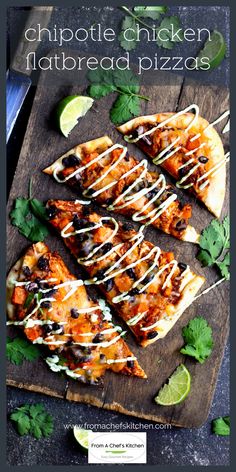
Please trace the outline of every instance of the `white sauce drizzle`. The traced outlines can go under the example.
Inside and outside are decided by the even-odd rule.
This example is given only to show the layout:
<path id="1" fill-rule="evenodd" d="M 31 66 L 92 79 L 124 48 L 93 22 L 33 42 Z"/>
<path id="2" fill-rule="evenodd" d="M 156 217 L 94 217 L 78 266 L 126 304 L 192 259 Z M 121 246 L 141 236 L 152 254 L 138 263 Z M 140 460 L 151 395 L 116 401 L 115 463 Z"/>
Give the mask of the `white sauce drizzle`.
<path id="1" fill-rule="evenodd" d="M 161 174 L 155 183 L 139 191 L 130 196 L 129 195 L 132 190 L 136 187 L 138 183 L 145 179 L 148 172 L 148 163 L 146 159 L 141 160 L 143 161 L 137 163 L 134 167 L 122 175 L 121 175 L 119 179 L 111 182 L 93 193 L 92 198 L 96 198 L 99 195 L 117 184 L 121 180 L 126 178 L 133 173 L 137 171 L 140 167 L 144 168 L 139 177 L 137 177 L 133 183 L 129 185 L 129 187 L 119 195 L 112 204 L 108 206 L 108 210 L 118 210 L 131 205 L 146 195 L 152 190 L 157 187 L 161 179 L 162 183 L 162 187 L 159 193 L 152 198 L 141 210 L 135 213 L 131 218 L 135 221 L 139 221 L 139 219 L 148 219 L 154 211 L 156 216 L 144 225 L 146 226 L 154 222 L 171 204 L 178 196 L 173 194 L 173 195 L 151 212 L 141 218 L 139 215 L 141 214 L 165 192 L 167 184 L 164 176 Z M 53 174 L 58 182 L 62 183 L 68 180 L 92 165 L 93 163 L 97 162 L 109 154 L 115 149 L 122 149 L 122 152 L 116 161 L 99 177 L 85 190 L 82 192 L 85 197 L 89 192 L 92 189 L 102 182 L 118 165 L 124 158 L 127 152 L 127 147 L 123 146 L 119 144 L 115 144 L 84 166 L 80 168 L 65 178 L 65 180 L 58 179 L 57 175 L 58 167 L 55 169 Z M 62 237 L 68 237 L 73 234 L 78 234 L 84 231 L 79 230 L 72 233 L 65 233 L 73 224 L 68 224 L 63 230 Z M 124 198 L 125 203 L 120 205 L 117 204 Z"/>
<path id="2" fill-rule="evenodd" d="M 133 326 L 139 322 L 145 315 L 146 314 L 148 313 L 148 310 L 138 314 L 131 318 L 126 322 L 128 326 Z"/>
<path id="3" fill-rule="evenodd" d="M 137 358 L 133 356 L 129 356 L 129 357 L 117 359 L 108 359 L 106 360 L 106 364 L 107 364 L 111 365 L 109 364 L 120 363 L 124 363 L 128 361 L 133 361 L 137 360 Z"/>
<path id="4" fill-rule="evenodd" d="M 158 129 L 166 125 L 168 122 L 173 120 L 184 113 L 190 110 L 195 109 L 195 114 L 193 120 L 189 124 L 183 131 L 185 133 L 193 126 L 199 115 L 199 108 L 196 104 L 192 104 L 180 112 L 178 112 L 151 129 L 141 134 L 136 138 L 130 140 L 130 137 L 126 137 L 126 140 L 133 143 L 137 142 L 145 136 L 150 135 Z M 181 149 L 181 146 L 177 146 L 173 151 L 172 149 L 179 141 L 181 137 L 177 137 L 177 138 L 157 155 L 153 160 L 153 164 L 161 164 L 172 156 Z M 198 162 L 181 180 L 177 181 L 176 185 L 178 188 L 182 188 L 186 189 L 192 187 L 195 183 L 190 183 L 186 185 L 182 185 L 195 171 L 200 165 Z M 214 175 L 222 165 L 229 161 L 225 158 L 215 165 L 209 170 L 199 177 L 196 182 L 198 182 L 204 179 L 210 175 Z M 203 133 L 213 126 L 221 121 L 229 115 L 229 110 L 228 110 L 222 114 L 222 115 L 212 122 L 207 125 L 203 131 Z M 203 142 L 197 147 L 192 150 L 184 154 L 187 156 L 192 155 L 198 150 L 203 147 L 206 143 Z M 198 187 L 200 191 L 208 185 L 210 179 L 207 179 L 203 184 Z M 200 137 L 202 133 L 198 133 L 189 140 L 192 142 Z M 180 166 L 178 170 L 187 166 L 194 160 L 190 158 L 190 160 L 181 166 Z M 222 132 L 223 133 L 229 130 L 226 125 Z"/>
<path id="5" fill-rule="evenodd" d="M 141 243 L 144 237 L 144 233 L 140 232 L 135 235 L 134 242 L 126 252 L 105 271 L 103 278 L 98 280 L 96 276 L 92 279 L 85 281 L 85 285 L 106 283 L 105 282 L 121 274 L 127 270 L 133 268 L 142 262 L 150 258 L 155 253 L 154 261 L 141 277 L 133 283 L 130 289 L 121 293 L 120 295 L 113 297 L 112 302 L 116 304 L 126 300 L 130 299 L 129 292 L 133 289 L 137 288 L 138 286 L 155 267 L 158 267 L 158 262 L 161 252 L 160 247 L 153 247 L 148 254 L 138 259 L 134 262 L 116 271 L 114 271 L 128 255 L 132 253 L 137 246 Z M 116 245 L 109 251 L 99 258 L 93 258 L 94 254 L 100 250 L 107 242 L 112 240 L 117 233 L 119 226 L 115 219 L 111 217 L 102 217 L 96 227 L 101 227 L 104 220 L 112 222 L 114 225 L 114 229 L 106 241 L 93 250 L 84 258 L 78 258 L 79 263 L 86 265 L 92 264 L 97 261 L 105 258 L 113 252 L 119 247 L 123 245 L 123 243 Z M 147 287 L 153 283 L 155 279 L 163 273 L 168 267 L 173 266 L 170 272 L 162 286 L 163 290 L 167 286 L 176 269 L 178 264 L 176 260 L 173 260 L 163 266 L 157 271 L 152 280 L 151 280 L 138 289 L 139 294 L 145 291 Z M 60 235 L 65 234 L 65 228 L 67 229 L 72 223 L 68 223 L 62 231 Z M 86 228 L 79 230 L 85 232 L 91 230 L 91 228 Z M 94 225 L 92 229 L 96 229 Z"/>

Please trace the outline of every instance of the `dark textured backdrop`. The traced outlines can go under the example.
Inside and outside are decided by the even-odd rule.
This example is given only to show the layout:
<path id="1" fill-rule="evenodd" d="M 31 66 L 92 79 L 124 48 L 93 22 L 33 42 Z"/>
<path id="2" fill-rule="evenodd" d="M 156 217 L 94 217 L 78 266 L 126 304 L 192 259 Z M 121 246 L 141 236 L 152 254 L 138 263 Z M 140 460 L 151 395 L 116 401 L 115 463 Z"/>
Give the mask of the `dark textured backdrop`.
<path id="1" fill-rule="evenodd" d="M 47 410 L 55 416 L 55 431 L 52 437 L 38 441 L 28 436 L 19 437 L 10 421 L 8 431 L 8 465 L 70 465 L 87 464 L 87 456 L 81 453 L 73 437 L 72 432 L 65 427 L 66 424 L 101 423 L 116 423 L 131 421 L 139 425 L 144 424 L 151 425 L 149 430 L 139 428 L 138 431 L 147 431 L 148 441 L 148 464 L 195 465 L 229 465 L 229 438 L 213 436 L 211 432 L 211 420 L 216 417 L 229 414 L 229 349 L 227 345 L 210 414 L 207 423 L 198 430 L 162 429 L 152 429 L 152 423 L 119 414 L 106 411 L 85 405 L 80 405 L 62 401 L 35 393 L 31 393 L 8 387 L 8 414 L 16 407 L 28 402 L 43 402 Z M 197 27 L 201 16 L 205 18 L 205 25 L 211 29 L 217 28 L 228 36 L 228 13 L 226 7 L 212 7 L 211 13 L 201 7 L 173 7 L 169 9 L 169 14 L 178 12 L 185 27 L 189 26 L 189 20 L 191 16 L 191 27 Z M 27 97 L 8 145 L 8 189 L 10 186 L 23 139 L 35 91 L 33 86 Z M 72 8 L 62 9 L 58 8 L 54 11 L 51 23 L 63 27 L 67 26 L 75 30 L 78 23 L 78 8 Z M 14 31 L 16 38 L 23 27 L 25 19 L 25 12 L 17 8 L 11 8 L 9 11 L 8 40 L 10 32 Z M 99 21 L 112 12 L 108 9 L 104 12 L 92 9 L 92 16 L 97 15 Z M 45 41 L 37 54 L 46 55 L 52 46 Z M 223 78 L 227 81 L 228 73 L 228 60 L 226 59 L 223 66 Z M 222 69 L 216 72 L 216 80 L 222 80 Z M 89 10 L 86 10 L 87 26 L 91 25 L 90 20 Z M 8 53 L 13 49 L 12 43 L 8 41 Z M 122 16 L 120 12 L 113 16 L 113 21 Z"/>

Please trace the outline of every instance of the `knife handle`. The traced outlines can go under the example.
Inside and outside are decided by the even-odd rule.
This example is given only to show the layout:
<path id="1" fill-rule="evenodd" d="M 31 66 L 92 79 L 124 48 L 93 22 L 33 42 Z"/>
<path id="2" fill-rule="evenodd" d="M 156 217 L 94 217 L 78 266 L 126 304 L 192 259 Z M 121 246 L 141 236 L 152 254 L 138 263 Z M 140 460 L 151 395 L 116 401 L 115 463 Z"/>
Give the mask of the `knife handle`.
<path id="1" fill-rule="evenodd" d="M 10 67 L 16 71 L 27 75 L 31 74 L 32 69 L 26 70 L 26 58 L 28 53 L 36 51 L 40 41 L 28 41 L 25 37 L 25 31 L 29 28 L 37 28 L 37 24 L 40 24 L 40 28 L 46 28 L 50 20 L 53 9 L 53 7 L 41 6 L 32 7 L 32 8 L 27 19 L 23 32 L 21 36 L 15 53 L 12 61 Z"/>

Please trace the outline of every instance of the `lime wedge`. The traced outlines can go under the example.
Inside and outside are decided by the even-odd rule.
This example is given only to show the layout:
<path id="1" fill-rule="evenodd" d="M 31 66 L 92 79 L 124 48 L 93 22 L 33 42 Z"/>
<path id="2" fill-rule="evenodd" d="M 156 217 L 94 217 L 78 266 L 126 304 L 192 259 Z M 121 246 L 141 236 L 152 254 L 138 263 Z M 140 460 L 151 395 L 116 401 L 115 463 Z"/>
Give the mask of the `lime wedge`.
<path id="1" fill-rule="evenodd" d="M 75 95 L 69 96 L 61 100 L 57 106 L 56 111 L 56 117 L 58 125 L 62 133 L 66 138 L 78 122 L 78 119 L 86 114 L 86 112 L 90 109 L 92 105 L 94 100 L 92 98 L 85 96 L 80 96 Z"/>
<path id="2" fill-rule="evenodd" d="M 76 440 L 84 451 L 88 451 L 89 443 L 88 439 L 90 430 L 83 429 L 78 427 L 74 426 L 73 430 L 74 436 Z"/>
<path id="3" fill-rule="evenodd" d="M 189 372 L 187 368 L 181 363 L 170 377 L 167 382 L 160 390 L 157 397 L 155 397 L 155 402 L 160 405 L 169 406 L 177 404 L 183 401 L 187 396 L 190 391 L 191 381 L 191 377 Z"/>
<path id="4" fill-rule="evenodd" d="M 198 65 L 199 64 L 201 59 L 205 57 L 209 58 L 209 62 L 210 68 L 209 70 L 218 67 L 221 63 L 224 58 L 226 51 L 226 44 L 223 35 L 219 32 L 215 30 L 211 33 L 211 41 L 208 39 L 204 45 L 203 49 L 202 49 L 197 57 L 198 61 Z"/>

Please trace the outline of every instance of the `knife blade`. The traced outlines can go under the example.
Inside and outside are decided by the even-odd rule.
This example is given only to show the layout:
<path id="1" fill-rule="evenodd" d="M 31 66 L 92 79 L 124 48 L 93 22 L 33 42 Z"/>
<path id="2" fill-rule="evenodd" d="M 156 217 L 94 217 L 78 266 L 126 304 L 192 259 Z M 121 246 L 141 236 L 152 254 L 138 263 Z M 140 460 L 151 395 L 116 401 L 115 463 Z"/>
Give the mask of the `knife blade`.
<path id="1" fill-rule="evenodd" d="M 32 31 L 39 23 L 41 28 L 46 28 L 49 22 L 54 7 L 42 7 L 38 6 L 36 7 L 32 7 L 19 42 L 17 49 L 6 76 L 6 141 L 8 142 L 10 136 L 21 108 L 31 84 L 30 76 L 32 71 L 30 66 L 27 71 L 25 65 L 25 60 L 27 53 L 36 51 L 40 41 L 27 41 L 24 34 L 24 30 L 32 28 Z"/>

